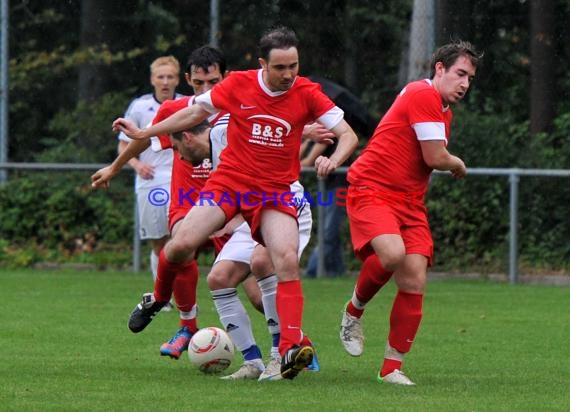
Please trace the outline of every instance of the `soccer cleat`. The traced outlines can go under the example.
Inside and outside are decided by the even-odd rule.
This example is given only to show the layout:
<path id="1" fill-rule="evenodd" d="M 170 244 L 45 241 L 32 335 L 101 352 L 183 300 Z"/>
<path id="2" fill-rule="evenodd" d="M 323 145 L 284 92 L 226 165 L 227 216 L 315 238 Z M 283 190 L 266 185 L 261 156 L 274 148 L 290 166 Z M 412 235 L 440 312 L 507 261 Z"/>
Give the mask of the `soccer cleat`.
<path id="1" fill-rule="evenodd" d="M 310 365 L 313 359 L 314 351 L 311 346 L 295 346 L 287 351 L 281 362 L 281 376 L 285 379 L 294 379 L 298 374 L 301 371 L 309 365 Z"/>
<path id="2" fill-rule="evenodd" d="M 256 366 L 252 363 L 245 362 L 236 372 L 229 375 L 221 377 L 220 379 L 227 380 L 238 380 L 253 379 L 257 380 L 259 378 L 263 371 Z"/>
<path id="3" fill-rule="evenodd" d="M 191 338 L 193 334 L 186 326 L 182 326 L 176 333 L 169 341 L 161 345 L 160 350 L 161 356 L 168 356 L 174 359 L 179 359 L 182 353 L 187 350 Z"/>
<path id="4" fill-rule="evenodd" d="M 168 302 L 159 302 L 155 300 L 153 293 L 144 293 L 142 300 L 134 309 L 131 313 L 128 324 L 129 329 L 134 333 L 138 333 L 145 329 L 147 325 L 151 322 L 153 318 L 162 308 Z"/>
<path id="5" fill-rule="evenodd" d="M 281 357 L 271 357 L 271 358 L 265 368 L 264 372 L 259 376 L 258 381 L 273 381 L 282 379 L 281 372 Z"/>
<path id="6" fill-rule="evenodd" d="M 363 352 L 364 339 L 361 321 L 361 319 L 351 315 L 344 309 L 340 327 L 340 339 L 346 351 L 352 356 L 360 356 Z"/>
<path id="7" fill-rule="evenodd" d="M 410 380 L 402 371 L 396 369 L 382 378 L 379 372 L 377 376 L 377 381 L 380 383 L 388 383 L 409 386 L 415 386 L 415 383 Z"/>
<path id="8" fill-rule="evenodd" d="M 306 371 L 315 372 L 320 372 L 321 369 L 320 366 L 317 356 L 316 351 L 315 352 L 313 347 L 313 358 L 311 362 L 305 369 Z"/>

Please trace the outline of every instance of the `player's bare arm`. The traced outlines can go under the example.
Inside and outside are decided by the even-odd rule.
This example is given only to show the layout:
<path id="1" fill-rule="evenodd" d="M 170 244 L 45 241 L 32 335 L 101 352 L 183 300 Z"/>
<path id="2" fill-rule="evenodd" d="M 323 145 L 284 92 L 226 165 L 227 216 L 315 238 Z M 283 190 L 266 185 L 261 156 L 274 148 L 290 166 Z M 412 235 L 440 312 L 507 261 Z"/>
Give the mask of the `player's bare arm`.
<path id="1" fill-rule="evenodd" d="M 227 234 L 231 235 L 245 220 L 241 214 L 238 214 L 231 219 L 231 220 L 226 223 L 224 227 L 213 233 L 210 237 L 211 239 L 213 238 L 222 237 Z"/>
<path id="2" fill-rule="evenodd" d="M 319 156 L 315 161 L 315 168 L 319 177 L 323 177 L 326 176 L 335 170 L 340 165 L 344 163 L 356 149 L 358 145 L 358 138 L 352 129 L 344 119 L 340 123 L 333 128 L 331 130 L 338 139 L 338 144 L 334 153 L 328 158 L 324 156 Z"/>
<path id="3" fill-rule="evenodd" d="M 457 178 L 463 178 L 466 174 L 466 167 L 463 161 L 458 157 L 450 154 L 446 148 L 443 140 L 428 140 L 424 141 L 420 141 L 423 159 L 428 166 L 436 170 L 451 171 L 452 175 Z"/>
<path id="4" fill-rule="evenodd" d="M 312 147 L 308 154 L 303 158 L 301 160 L 301 166 L 303 166 L 310 167 L 315 165 L 315 162 L 316 158 L 320 156 L 326 149 L 328 145 L 323 143 L 315 143 Z"/>
<path id="5" fill-rule="evenodd" d="M 160 122 L 144 130 L 138 128 L 131 122 L 123 118 L 116 119 L 113 123 L 113 131 L 122 132 L 132 139 L 137 140 L 148 139 L 153 136 L 169 134 L 190 128 L 200 123 L 211 114 L 199 105 L 199 104 L 195 104 L 190 107 L 181 110 Z"/>
<path id="6" fill-rule="evenodd" d="M 128 159 L 128 163 L 136 172 L 142 179 L 149 180 L 154 178 L 154 166 L 150 164 L 140 161 L 136 155 Z M 131 142 L 134 143 L 143 142 L 146 146 L 145 148 L 149 146 L 149 140 L 134 140 L 130 142 L 120 140 L 118 146 L 118 153 L 120 154 L 125 151 Z"/>
<path id="7" fill-rule="evenodd" d="M 118 155 L 114 161 L 110 165 L 100 169 L 91 176 L 92 188 L 104 188 L 108 187 L 111 179 L 120 172 L 120 171 L 129 160 L 136 157 L 150 146 L 150 140 L 131 140 L 126 146 Z"/>

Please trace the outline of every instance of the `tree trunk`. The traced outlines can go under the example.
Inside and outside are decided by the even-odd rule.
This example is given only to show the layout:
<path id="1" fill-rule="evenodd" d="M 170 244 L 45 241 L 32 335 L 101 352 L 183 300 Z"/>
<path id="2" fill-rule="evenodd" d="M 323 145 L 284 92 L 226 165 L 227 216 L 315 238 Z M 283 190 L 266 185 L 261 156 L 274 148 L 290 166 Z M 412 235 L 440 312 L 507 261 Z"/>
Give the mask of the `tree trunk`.
<path id="1" fill-rule="evenodd" d="M 429 65 L 435 45 L 435 7 L 434 0 L 414 0 L 412 18 L 409 50 L 408 69 L 407 82 L 427 77 L 431 74 Z"/>
<path id="2" fill-rule="evenodd" d="M 99 3 L 106 3 L 96 0 L 83 0 L 81 3 L 81 14 L 80 37 L 81 49 L 86 49 L 99 46 L 102 42 L 103 34 L 102 32 L 104 16 L 103 8 Z M 78 95 L 79 100 L 93 101 L 103 93 L 103 77 L 98 74 L 100 66 L 88 61 L 79 68 Z"/>
<path id="3" fill-rule="evenodd" d="M 531 56 L 530 71 L 530 133 L 546 132 L 550 130 L 555 114 L 556 94 L 554 32 L 555 21 L 554 16 L 554 0 L 532 0 L 530 9 L 531 37 L 530 52 Z"/>
<path id="4" fill-rule="evenodd" d="M 83 51 L 92 48 L 99 53 L 104 47 L 113 48 L 129 48 L 140 42 L 141 36 L 145 36 L 145 30 L 129 18 L 135 13 L 137 2 L 132 0 L 117 2 L 113 0 L 81 0 L 80 46 Z M 103 94 L 109 91 L 112 75 L 112 67 L 97 57 L 88 59 L 79 69 L 78 94 L 78 100 L 94 101 Z M 129 37 L 123 34 L 129 32 Z"/>
<path id="5" fill-rule="evenodd" d="M 356 31 L 354 20 L 351 10 L 353 6 L 351 1 L 347 0 L 345 5 L 344 34 L 345 49 L 344 58 L 344 83 L 351 91 L 358 94 L 359 93 L 358 74 L 357 59 L 358 61 L 358 45 L 354 38 Z"/>

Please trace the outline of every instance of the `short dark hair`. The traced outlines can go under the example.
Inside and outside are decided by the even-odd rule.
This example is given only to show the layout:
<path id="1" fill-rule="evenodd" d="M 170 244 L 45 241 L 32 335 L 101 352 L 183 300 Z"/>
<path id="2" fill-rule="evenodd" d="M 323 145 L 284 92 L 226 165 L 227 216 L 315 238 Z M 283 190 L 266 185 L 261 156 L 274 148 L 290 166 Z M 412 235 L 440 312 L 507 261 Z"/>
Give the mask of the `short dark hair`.
<path id="1" fill-rule="evenodd" d="M 211 127 L 210 123 L 206 120 L 204 120 L 204 121 L 190 128 L 177 132 L 171 134 L 174 139 L 179 141 L 182 140 L 182 134 L 183 132 L 187 132 L 196 135 L 198 135 L 202 133 L 206 130 Z"/>
<path id="2" fill-rule="evenodd" d="M 259 51 L 259 56 L 268 61 L 270 51 L 274 49 L 287 49 L 298 46 L 298 40 L 294 31 L 284 26 L 279 26 L 279 27 L 271 29 L 265 32 L 261 38 L 258 45 Z"/>
<path id="3" fill-rule="evenodd" d="M 191 73 L 193 67 L 203 69 L 207 74 L 210 67 L 217 65 L 222 75 L 226 72 L 226 61 L 223 53 L 218 49 L 207 45 L 195 49 L 190 55 L 187 61 L 186 68 L 186 73 Z"/>
<path id="4" fill-rule="evenodd" d="M 453 65 L 459 57 L 464 56 L 468 58 L 476 69 L 479 61 L 483 56 L 483 53 L 478 52 L 470 42 L 461 40 L 456 40 L 438 48 L 433 55 L 431 60 L 430 67 L 431 72 L 430 74 L 430 78 L 435 77 L 435 64 L 438 62 L 442 62 L 445 69 L 447 69 Z"/>

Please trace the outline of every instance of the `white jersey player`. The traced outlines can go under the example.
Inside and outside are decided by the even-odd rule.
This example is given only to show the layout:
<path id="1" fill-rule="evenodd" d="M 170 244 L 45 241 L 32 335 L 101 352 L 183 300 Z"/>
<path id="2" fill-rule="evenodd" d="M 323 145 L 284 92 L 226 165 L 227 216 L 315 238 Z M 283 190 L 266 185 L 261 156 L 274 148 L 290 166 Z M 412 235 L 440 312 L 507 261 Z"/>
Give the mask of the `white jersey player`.
<path id="1" fill-rule="evenodd" d="M 149 195 L 159 188 L 165 194 L 164 199 L 168 199 L 173 158 L 172 149 L 156 153 L 148 148 L 136 158 L 130 159 L 129 164 L 136 170 L 135 187 L 140 239 L 149 240 L 152 246 L 150 258 L 153 279 L 156 279 L 159 252 L 164 245 L 169 235 L 168 222 L 168 202 L 161 204 L 149 201 Z M 140 127 L 146 127 L 150 125 L 160 106 L 164 100 L 183 97 L 174 91 L 179 82 L 180 67 L 178 61 L 172 56 L 165 56 L 154 60 L 150 67 L 151 73 L 150 80 L 155 92 L 140 96 L 131 102 L 124 116 L 131 120 Z M 123 133 L 119 133 L 118 153 L 121 153 L 126 147 L 131 139 Z"/>

